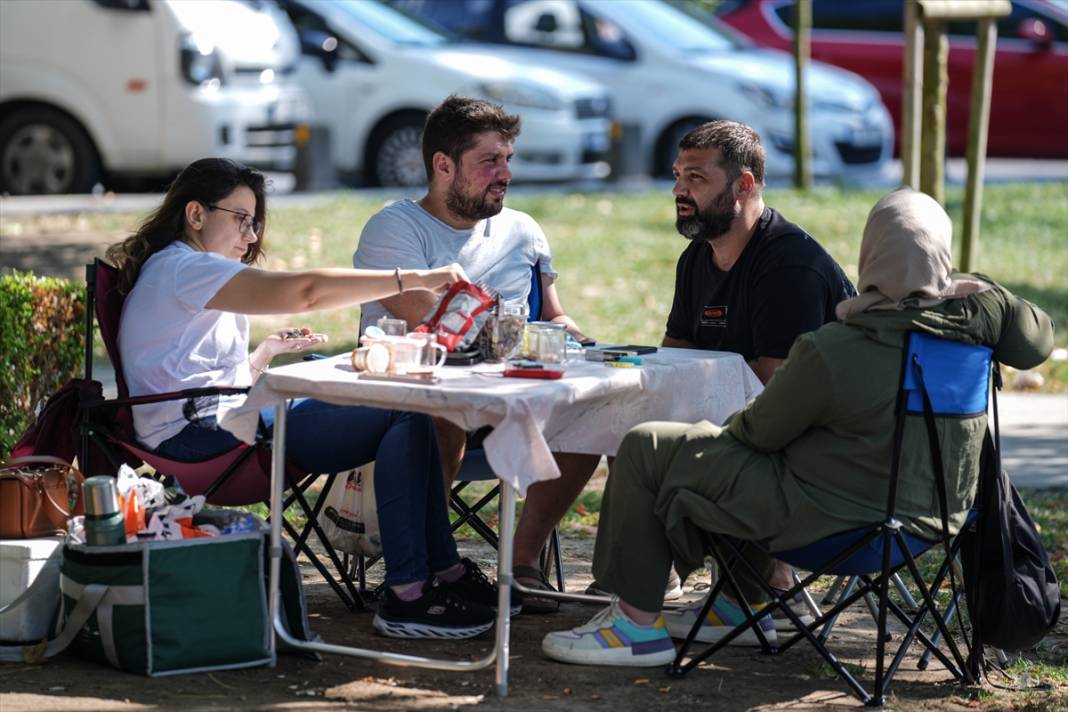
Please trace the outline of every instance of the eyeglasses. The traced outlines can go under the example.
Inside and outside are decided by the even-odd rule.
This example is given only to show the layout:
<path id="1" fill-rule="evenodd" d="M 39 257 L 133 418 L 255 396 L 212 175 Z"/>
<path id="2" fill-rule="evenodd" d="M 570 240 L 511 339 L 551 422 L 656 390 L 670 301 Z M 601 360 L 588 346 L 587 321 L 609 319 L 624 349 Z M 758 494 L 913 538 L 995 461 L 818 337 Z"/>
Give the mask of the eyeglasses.
<path id="1" fill-rule="evenodd" d="M 240 224 L 239 229 L 242 234 L 251 234 L 256 237 L 262 235 L 263 223 L 254 219 L 254 217 L 242 211 L 238 211 L 222 207 L 215 204 L 206 204 L 206 207 L 211 210 L 217 210 L 230 213 L 240 217 Z"/>

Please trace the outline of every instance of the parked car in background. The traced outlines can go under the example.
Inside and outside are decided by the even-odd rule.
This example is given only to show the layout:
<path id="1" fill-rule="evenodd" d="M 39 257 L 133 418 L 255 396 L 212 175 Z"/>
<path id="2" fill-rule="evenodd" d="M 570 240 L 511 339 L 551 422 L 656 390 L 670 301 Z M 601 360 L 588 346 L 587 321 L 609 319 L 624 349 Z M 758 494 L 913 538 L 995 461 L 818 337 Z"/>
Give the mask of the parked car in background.
<path id="1" fill-rule="evenodd" d="M 298 30 L 304 54 L 296 75 L 310 95 L 318 120 L 331 128 L 334 166 L 343 174 L 374 185 L 405 186 L 426 184 L 426 176 L 420 147 L 423 123 L 429 111 L 452 93 L 488 99 L 521 116 L 522 132 L 516 143 L 512 166 L 514 180 L 571 180 L 606 176 L 611 124 L 607 91 L 592 80 L 535 66 L 518 53 L 464 43 L 380 3 L 361 0 L 339 0 L 327 3 L 310 0 L 284 0 L 283 6 Z"/>
<path id="2" fill-rule="evenodd" d="M 1043 0 L 1013 0 L 1011 14 L 999 19 L 988 142 L 989 155 L 1068 158 L 1068 3 Z M 904 0 L 813 0 L 811 42 L 812 58 L 851 70 L 865 77 L 878 88 L 896 123 L 900 127 L 904 46 L 903 24 Z M 950 49 L 948 61 L 947 144 L 951 155 L 965 154 L 973 68 L 976 56 L 975 22 L 947 22 Z M 792 45 L 794 0 L 727 0 L 716 13 L 725 22 L 763 46 L 786 49 Z"/>
<path id="3" fill-rule="evenodd" d="M 296 127 L 310 118 L 305 94 L 291 79 L 300 51 L 292 26 L 276 6 L 231 0 L 72 0 L 65 2 L 2 0 L 0 7 L 0 191 L 15 194 L 86 192 L 99 181 L 129 176 L 166 176 L 202 156 L 224 156 L 268 170 L 292 170 L 296 157 Z"/>
<path id="4" fill-rule="evenodd" d="M 618 120 L 638 130 L 641 159 L 646 173 L 669 175 L 680 138 L 694 126 L 711 119 L 732 119 L 747 123 L 760 133 L 767 149 L 769 175 L 788 176 L 793 170 L 793 119 L 794 73 L 792 57 L 784 52 L 755 48 L 731 31 L 712 28 L 661 0 L 388 0 L 396 6 L 429 19 L 477 41 L 523 46 L 537 51 L 537 64 L 592 76 L 610 89 Z M 878 173 L 890 156 L 894 136 L 890 117 L 873 86 L 855 74 L 814 62 L 808 74 L 813 171 L 818 175 L 849 179 Z"/>

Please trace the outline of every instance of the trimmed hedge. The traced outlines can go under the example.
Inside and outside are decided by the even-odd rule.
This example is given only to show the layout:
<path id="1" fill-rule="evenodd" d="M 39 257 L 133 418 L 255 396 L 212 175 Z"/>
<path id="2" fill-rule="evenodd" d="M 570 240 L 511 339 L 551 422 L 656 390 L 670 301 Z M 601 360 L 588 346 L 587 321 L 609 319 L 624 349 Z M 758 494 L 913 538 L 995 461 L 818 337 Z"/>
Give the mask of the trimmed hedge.
<path id="1" fill-rule="evenodd" d="M 86 302 L 84 285 L 57 278 L 40 277 L 18 271 L 0 276 L 0 458 L 6 458 L 17 440 L 33 421 L 35 409 L 70 379 L 81 375 L 84 356 L 84 321 Z"/>

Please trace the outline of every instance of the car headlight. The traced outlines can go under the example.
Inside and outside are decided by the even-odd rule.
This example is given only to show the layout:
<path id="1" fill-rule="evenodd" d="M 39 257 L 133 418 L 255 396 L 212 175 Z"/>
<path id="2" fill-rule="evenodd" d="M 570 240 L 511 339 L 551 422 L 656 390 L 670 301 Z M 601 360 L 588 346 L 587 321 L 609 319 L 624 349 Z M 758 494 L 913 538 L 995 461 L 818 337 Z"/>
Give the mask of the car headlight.
<path id="1" fill-rule="evenodd" d="M 478 89 L 486 98 L 497 102 L 506 105 L 555 111 L 562 109 L 564 104 L 560 97 L 542 89 L 527 85 L 492 82 L 480 84 Z"/>
<path id="2" fill-rule="evenodd" d="M 747 83 L 741 83 L 737 85 L 737 89 L 751 100 L 758 106 L 769 109 L 792 109 L 794 102 L 793 93 L 779 92 L 763 86 Z"/>
<path id="3" fill-rule="evenodd" d="M 212 44 L 200 40 L 189 34 L 183 34 L 179 42 L 181 72 L 184 79 L 194 85 L 199 86 L 214 81 L 221 83 L 223 79 L 223 73 L 218 54 Z"/>

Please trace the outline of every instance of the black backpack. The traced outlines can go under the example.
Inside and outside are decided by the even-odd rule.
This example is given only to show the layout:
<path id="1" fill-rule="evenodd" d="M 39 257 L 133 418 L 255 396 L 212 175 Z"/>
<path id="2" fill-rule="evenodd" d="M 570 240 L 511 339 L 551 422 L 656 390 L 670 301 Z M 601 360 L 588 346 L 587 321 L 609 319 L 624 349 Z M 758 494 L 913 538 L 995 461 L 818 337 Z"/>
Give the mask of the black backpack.
<path id="1" fill-rule="evenodd" d="M 1058 582 L 1036 527 L 1008 476 L 1001 466 L 996 395 L 994 388 L 994 438 L 987 432 L 982 446 L 977 500 L 978 516 L 974 526 L 962 534 L 962 560 L 965 595 L 972 627 L 972 638 L 969 665 L 977 675 L 982 662 L 982 646 L 987 645 L 1007 651 L 1017 651 L 1032 648 L 1054 628 L 1060 616 L 1060 594 Z M 995 385 L 1000 386 L 999 374 L 995 370 Z"/>

